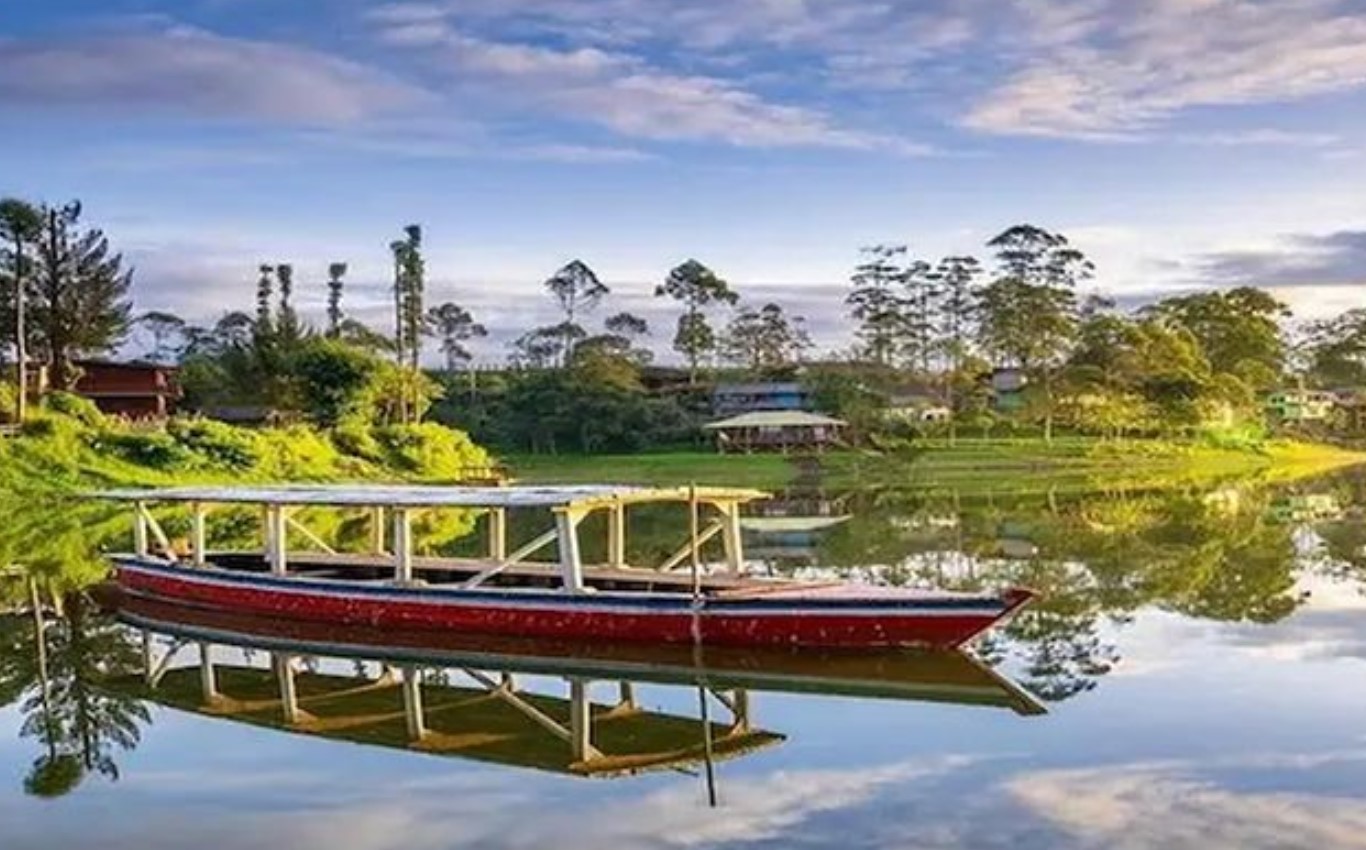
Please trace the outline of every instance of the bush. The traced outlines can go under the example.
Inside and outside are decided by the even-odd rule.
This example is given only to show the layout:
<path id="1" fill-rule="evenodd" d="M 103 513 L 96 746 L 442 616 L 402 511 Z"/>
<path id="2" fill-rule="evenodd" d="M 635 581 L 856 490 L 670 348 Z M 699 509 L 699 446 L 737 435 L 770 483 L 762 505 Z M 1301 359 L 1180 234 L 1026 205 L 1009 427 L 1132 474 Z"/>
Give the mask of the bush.
<path id="1" fill-rule="evenodd" d="M 14 421 L 17 417 L 17 393 L 15 388 L 7 383 L 0 383 L 0 421 Z"/>
<path id="2" fill-rule="evenodd" d="M 102 430 L 108 427 L 108 420 L 92 401 L 72 393 L 58 391 L 48 395 L 44 401 L 48 411 L 68 417 L 92 429 Z"/>
<path id="3" fill-rule="evenodd" d="M 199 418 L 179 418 L 171 421 L 166 428 L 169 436 L 189 450 L 203 457 L 211 464 L 238 470 L 248 470 L 256 466 L 262 459 L 260 440 L 257 434 L 216 421 Z"/>
<path id="4" fill-rule="evenodd" d="M 268 477 L 282 479 L 317 480 L 331 477 L 339 472 L 348 472 L 352 468 L 345 465 L 335 446 L 319 431 L 303 425 L 293 425 L 288 427 L 263 431 L 260 436 L 264 459 L 261 471 Z"/>
<path id="5" fill-rule="evenodd" d="M 362 417 L 347 417 L 332 432 L 332 439 L 338 450 L 347 455 L 377 463 L 383 461 L 383 449 L 376 440 L 368 423 Z"/>
<path id="6" fill-rule="evenodd" d="M 374 436 L 384 452 L 384 457 L 389 465 L 402 471 L 418 474 L 425 479 L 453 481 L 462 477 L 470 467 L 487 467 L 491 462 L 487 452 L 472 442 L 467 434 L 433 423 L 418 424 L 384 426 L 374 430 Z"/>
<path id="7" fill-rule="evenodd" d="M 105 435 L 102 443 L 119 456 L 131 462 L 163 470 L 180 470 L 192 468 L 199 465 L 199 460 L 194 453 L 167 434 L 158 432 L 131 432 L 127 433 L 112 433 Z"/>

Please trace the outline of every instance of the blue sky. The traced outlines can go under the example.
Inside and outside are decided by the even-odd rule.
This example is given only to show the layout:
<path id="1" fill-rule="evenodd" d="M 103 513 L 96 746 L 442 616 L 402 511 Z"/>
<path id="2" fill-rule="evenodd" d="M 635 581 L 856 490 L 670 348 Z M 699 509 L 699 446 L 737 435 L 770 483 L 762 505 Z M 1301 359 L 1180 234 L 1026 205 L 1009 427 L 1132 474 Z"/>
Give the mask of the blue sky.
<path id="1" fill-rule="evenodd" d="M 10 0 L 0 16 L 0 192 L 57 201 L 77 196 L 136 264 L 139 308 L 172 308 L 198 320 L 247 304 L 257 263 L 294 261 L 303 279 L 305 308 L 317 309 L 329 260 L 351 263 L 355 313 L 382 318 L 388 243 L 409 220 L 423 223 L 428 233 L 431 299 L 468 303 L 497 333 L 481 356 L 494 359 L 505 336 L 552 313 L 537 284 L 567 260 L 582 256 L 618 291 L 617 306 L 668 319 L 648 291 L 677 262 L 696 255 L 756 300 L 779 297 L 806 316 L 826 347 L 842 344 L 841 291 L 862 244 L 901 241 L 926 258 L 972 250 L 1005 226 L 1025 220 L 1065 232 L 1098 262 L 1097 288 L 1133 300 L 1196 287 L 1263 282 L 1307 315 L 1353 307 L 1366 276 L 1366 4 L 1347 0 L 1071 0 L 968 0 L 909 3 L 833 0 L 449 0 L 393 4 L 355 0 Z"/>

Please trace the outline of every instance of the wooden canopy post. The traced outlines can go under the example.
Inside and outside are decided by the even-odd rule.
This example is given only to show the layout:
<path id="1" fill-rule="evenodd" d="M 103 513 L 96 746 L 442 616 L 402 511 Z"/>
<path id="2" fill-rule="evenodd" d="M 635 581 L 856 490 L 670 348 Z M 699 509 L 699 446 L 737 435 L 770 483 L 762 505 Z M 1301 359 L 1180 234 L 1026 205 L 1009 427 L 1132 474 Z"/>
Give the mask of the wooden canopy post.
<path id="1" fill-rule="evenodd" d="M 626 568 L 626 506 L 619 500 L 608 508 L 608 520 L 607 524 L 608 532 L 608 566 L 615 568 Z"/>
<path id="2" fill-rule="evenodd" d="M 383 506 L 372 506 L 371 511 L 370 527 L 371 537 L 371 554 L 382 555 L 386 553 L 385 510 Z"/>
<path id="3" fill-rule="evenodd" d="M 216 673 L 212 658 L 212 645 L 203 641 L 199 642 L 201 688 L 204 702 L 210 704 L 217 700 L 220 696 L 217 686 Z"/>
<path id="4" fill-rule="evenodd" d="M 507 511 L 502 508 L 491 508 L 487 511 L 488 523 L 487 557 L 492 561 L 499 562 L 507 560 Z"/>
<path id="5" fill-rule="evenodd" d="M 192 506 L 192 531 L 191 535 L 192 561 L 193 565 L 199 567 L 206 566 L 208 562 L 207 555 L 207 546 L 206 521 L 207 509 L 203 503 L 195 502 Z"/>
<path id="6" fill-rule="evenodd" d="M 589 697 L 588 681 L 578 678 L 569 679 L 570 689 L 570 743 L 574 761 L 582 763 L 599 754 L 592 745 L 592 709 Z"/>
<path id="7" fill-rule="evenodd" d="M 583 574 L 583 568 L 577 530 L 583 518 L 582 509 L 574 506 L 567 506 L 556 510 L 556 533 L 563 587 L 566 593 L 575 594 L 583 593 L 585 589 Z"/>
<path id="8" fill-rule="evenodd" d="M 299 723 L 301 718 L 295 679 L 294 659 L 292 655 L 281 653 L 272 653 L 272 660 L 276 670 L 280 691 L 280 698 L 284 722 L 288 725 L 295 725 Z"/>
<path id="9" fill-rule="evenodd" d="M 395 581 L 400 584 L 411 584 L 413 580 L 413 557 L 411 533 L 411 514 L 407 508 L 394 508 L 392 538 L 394 554 Z"/>
<path id="10" fill-rule="evenodd" d="M 421 685 L 421 673 L 416 667 L 406 666 L 402 668 L 402 690 L 407 733 L 410 742 L 419 743 L 427 734 Z"/>
<path id="11" fill-rule="evenodd" d="M 277 504 L 269 504 L 266 508 L 265 536 L 267 560 L 273 575 L 284 577 L 287 573 L 287 526 L 285 520 L 286 516 L 284 506 Z"/>
<path id="12" fill-rule="evenodd" d="M 733 575 L 737 575 L 742 572 L 744 567 L 742 538 L 740 520 L 740 506 L 738 502 L 731 501 L 715 504 L 723 516 L 723 544 L 727 570 Z"/>
<path id="13" fill-rule="evenodd" d="M 134 552 L 140 559 L 149 556 L 149 535 L 146 506 L 144 502 L 139 501 L 134 503 Z"/>

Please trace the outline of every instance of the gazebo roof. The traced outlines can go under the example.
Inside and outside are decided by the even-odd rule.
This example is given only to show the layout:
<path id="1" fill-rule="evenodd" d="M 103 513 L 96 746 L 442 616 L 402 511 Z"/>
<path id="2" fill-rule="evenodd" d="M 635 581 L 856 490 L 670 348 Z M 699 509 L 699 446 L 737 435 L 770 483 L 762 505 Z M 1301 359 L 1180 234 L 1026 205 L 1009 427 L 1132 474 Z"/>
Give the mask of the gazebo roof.
<path id="1" fill-rule="evenodd" d="M 848 424 L 842 420 L 819 414 L 794 410 L 775 410 L 750 412 L 704 425 L 703 430 L 723 430 L 745 428 L 774 427 L 840 427 Z"/>

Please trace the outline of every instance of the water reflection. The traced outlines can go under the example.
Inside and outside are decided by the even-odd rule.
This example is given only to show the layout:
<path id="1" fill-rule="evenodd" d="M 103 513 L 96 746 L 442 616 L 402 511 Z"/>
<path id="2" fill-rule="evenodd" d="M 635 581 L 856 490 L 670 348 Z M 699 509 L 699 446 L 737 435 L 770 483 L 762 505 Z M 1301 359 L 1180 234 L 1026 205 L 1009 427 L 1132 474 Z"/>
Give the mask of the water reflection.
<path id="1" fill-rule="evenodd" d="M 1363 665 L 1366 661 L 1366 476 L 1350 474 L 1275 488 L 1236 481 L 1215 487 L 1044 494 L 797 490 L 752 515 L 750 546 L 758 569 L 797 575 L 827 567 L 864 581 L 956 585 L 1027 581 L 1045 592 L 1040 604 L 975 648 L 984 665 L 825 670 L 731 657 L 593 657 L 578 647 L 396 645 L 392 635 L 342 634 L 284 622 L 246 636 L 241 624 L 142 610 L 131 627 L 103 618 L 80 593 L 103 547 L 126 546 L 127 518 L 102 508 L 5 505 L 0 559 L 35 566 L 1 582 L 0 626 L 0 846 L 216 847 L 447 848 L 456 845 L 674 848 L 683 846 L 1366 847 Z M 679 529 L 644 511 L 632 533 L 638 547 L 671 547 Z M 363 518 L 336 514 L 308 524 L 329 534 L 364 534 Z M 507 672 L 520 699 L 554 723 L 555 732 L 496 695 Z M 453 533 L 438 545 L 458 550 L 471 518 L 431 518 Z M 707 765 L 716 764 L 720 811 L 705 811 Z M 148 681 L 140 627 L 156 633 L 150 642 L 155 688 Z M 232 540 L 233 514 L 224 512 L 214 536 Z M 1050 704 L 1047 717 L 1018 717 L 1039 699 Z M 257 519 L 246 515 L 239 526 L 245 546 Z"/>
<path id="2" fill-rule="evenodd" d="M 38 601 L 27 616 L 0 617 L 4 664 L 0 669 L 0 707 L 18 701 L 23 717 L 19 735 L 40 745 L 24 787 L 33 796 L 55 797 L 71 792 L 90 773 L 118 779 L 117 753 L 136 748 L 154 705 L 228 721 L 334 740 L 580 776 L 629 776 L 646 771 L 703 769 L 710 781 L 714 764 L 781 744 L 786 735 L 757 726 L 751 711 L 751 693 L 834 695 L 1000 708 L 1025 716 L 1045 713 L 1035 699 L 964 652 L 912 652 L 845 654 L 617 644 L 586 644 L 271 621 L 105 593 L 99 597 L 116 611 L 97 613 L 86 593 L 68 597 L 60 614 Z M 634 697 L 641 684 L 691 689 L 698 694 L 697 716 L 644 709 Z"/>

